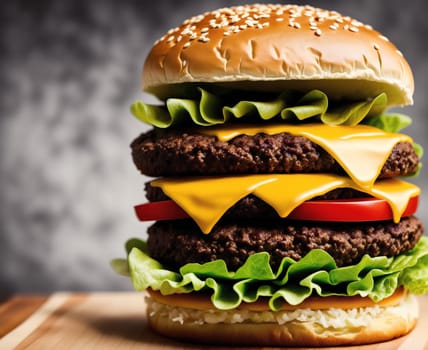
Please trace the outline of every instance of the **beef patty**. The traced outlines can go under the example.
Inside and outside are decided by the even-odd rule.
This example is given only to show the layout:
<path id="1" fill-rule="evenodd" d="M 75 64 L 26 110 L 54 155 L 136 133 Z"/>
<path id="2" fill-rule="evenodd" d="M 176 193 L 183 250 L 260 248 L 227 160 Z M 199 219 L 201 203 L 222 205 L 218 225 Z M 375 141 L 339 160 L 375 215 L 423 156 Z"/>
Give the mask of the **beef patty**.
<path id="1" fill-rule="evenodd" d="M 190 175 L 242 174 L 269 173 L 308 173 L 319 172 L 344 173 L 339 164 L 326 152 L 322 148 L 303 136 L 295 136 L 288 133 L 281 133 L 274 135 L 269 135 L 260 133 L 253 136 L 241 135 L 227 142 L 219 141 L 215 136 L 211 136 L 175 130 L 160 130 L 156 129 L 141 135 L 131 143 L 133 162 L 143 174 L 154 177 L 163 176 Z M 402 142 L 395 145 L 378 178 L 386 178 L 409 175 L 416 171 L 419 160 L 411 144 L 407 142 Z"/>
<path id="2" fill-rule="evenodd" d="M 327 251 L 335 260 L 338 266 L 344 266 L 357 263 L 366 254 L 373 256 L 395 256 L 413 248 L 423 233 L 423 225 L 418 218 L 412 216 L 402 219 L 399 223 L 387 222 L 355 223 L 314 223 L 282 220 L 272 220 L 268 222 L 255 221 L 251 222 L 245 221 L 232 223 L 222 222 L 218 223 L 211 233 L 206 235 L 202 233 L 194 222 L 190 220 L 164 221 L 155 222 L 148 230 L 148 247 L 150 256 L 162 263 L 166 267 L 175 270 L 187 263 L 195 262 L 202 263 L 224 258 L 229 270 L 235 270 L 240 267 L 251 254 L 265 251 L 271 254 L 271 264 L 274 268 L 278 266 L 283 257 L 288 257 L 299 260 L 311 250 L 318 248 Z"/>

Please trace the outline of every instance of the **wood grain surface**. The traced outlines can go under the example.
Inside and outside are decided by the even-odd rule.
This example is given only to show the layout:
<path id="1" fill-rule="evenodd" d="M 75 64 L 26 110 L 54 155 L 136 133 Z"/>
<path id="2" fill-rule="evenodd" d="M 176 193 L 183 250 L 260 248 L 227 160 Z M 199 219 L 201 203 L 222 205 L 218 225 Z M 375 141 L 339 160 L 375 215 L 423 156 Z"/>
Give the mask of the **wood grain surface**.
<path id="1" fill-rule="evenodd" d="M 37 295 L 17 295 L 12 298 L 6 302 L 0 304 L 0 338 L 8 333 L 12 330 L 19 325 L 39 308 L 48 298 L 47 296 Z"/>
<path id="2" fill-rule="evenodd" d="M 227 347 L 217 347 L 183 343 L 164 338 L 153 333 L 147 326 L 145 315 L 145 305 L 142 293 L 97 293 L 87 294 L 65 293 L 56 293 L 49 297 L 25 296 L 16 297 L 0 306 L 0 340 L 0 350 L 17 349 L 129 349 L 169 350 L 190 349 L 227 349 Z M 337 349 L 390 350 L 394 349 L 405 350 L 428 350 L 428 295 L 420 298 L 421 316 L 417 326 L 413 332 L 406 336 L 388 342 L 356 347 L 342 347 Z M 235 348 L 237 349 L 258 349 L 254 348 Z M 335 348 L 323 348 L 329 350 Z"/>

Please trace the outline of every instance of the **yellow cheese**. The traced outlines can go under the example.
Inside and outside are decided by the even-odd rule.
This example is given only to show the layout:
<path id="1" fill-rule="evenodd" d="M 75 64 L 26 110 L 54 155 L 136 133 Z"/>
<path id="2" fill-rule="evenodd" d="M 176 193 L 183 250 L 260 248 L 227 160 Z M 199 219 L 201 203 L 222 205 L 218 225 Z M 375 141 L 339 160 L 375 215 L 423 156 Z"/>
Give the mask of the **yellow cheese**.
<path id="1" fill-rule="evenodd" d="M 199 128 L 198 132 L 209 135 L 217 136 L 220 141 L 227 141 L 241 134 L 252 135 L 259 133 L 264 133 L 272 135 L 284 132 L 299 136 L 304 136 L 321 147 L 331 155 L 342 167 L 349 176 L 361 187 L 371 187 L 374 183 L 393 148 L 396 143 L 405 141 L 412 142 L 412 140 L 409 136 L 402 134 L 385 132 L 377 128 L 365 125 L 347 126 L 331 126 L 323 124 L 301 124 L 297 125 L 285 124 L 277 124 L 273 125 L 258 125 L 254 126 L 230 125 L 218 128 Z"/>
<path id="2" fill-rule="evenodd" d="M 286 218 L 291 211 L 304 202 L 338 188 L 352 188 L 369 194 L 374 197 L 386 200 L 390 204 L 393 214 L 394 221 L 398 222 L 408 203 L 410 198 L 419 195 L 420 190 L 417 186 L 398 179 L 389 179 L 377 181 L 371 188 L 360 186 L 347 177 L 331 174 L 259 174 L 253 175 L 206 177 L 168 178 L 154 180 L 151 184 L 155 187 L 159 187 L 191 217 L 199 226 L 204 233 L 209 233 L 213 227 L 229 208 L 241 199 L 250 194 L 257 196 L 276 210 L 280 217 Z"/>

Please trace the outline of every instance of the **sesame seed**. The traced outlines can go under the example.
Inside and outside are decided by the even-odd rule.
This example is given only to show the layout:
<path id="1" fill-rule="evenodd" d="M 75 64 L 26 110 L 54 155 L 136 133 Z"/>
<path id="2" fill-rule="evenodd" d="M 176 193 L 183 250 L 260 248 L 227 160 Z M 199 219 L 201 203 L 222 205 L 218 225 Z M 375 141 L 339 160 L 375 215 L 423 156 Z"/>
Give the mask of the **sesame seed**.
<path id="1" fill-rule="evenodd" d="M 236 15 L 232 16 L 230 19 L 230 23 L 234 24 L 235 23 L 239 21 L 239 17 Z"/>
<path id="2" fill-rule="evenodd" d="M 164 43 L 183 43 L 183 47 L 188 47 L 192 40 L 197 40 L 202 42 L 206 42 L 210 40 L 212 30 L 223 28 L 222 32 L 224 36 L 228 36 L 252 28 L 262 29 L 270 26 L 270 23 L 279 22 L 288 23 L 288 27 L 299 29 L 302 27 L 308 28 L 317 36 L 322 36 L 322 30 L 339 30 L 339 28 L 352 32 L 357 32 L 364 28 L 368 30 L 372 29 L 371 26 L 366 25 L 348 16 L 342 16 L 338 12 L 319 9 L 309 6 L 287 5 L 273 5 L 257 4 L 255 5 L 246 5 L 224 8 L 192 17 L 184 21 L 182 25 L 172 29 L 159 40 Z M 388 41 L 387 37 L 381 36 L 382 40 Z"/>
<path id="3" fill-rule="evenodd" d="M 379 48 L 378 44 L 374 43 L 373 46 L 375 50 L 379 50 Z"/>
<path id="4" fill-rule="evenodd" d="M 383 40 L 388 42 L 390 40 L 388 38 L 383 35 L 379 35 L 379 38 Z"/>

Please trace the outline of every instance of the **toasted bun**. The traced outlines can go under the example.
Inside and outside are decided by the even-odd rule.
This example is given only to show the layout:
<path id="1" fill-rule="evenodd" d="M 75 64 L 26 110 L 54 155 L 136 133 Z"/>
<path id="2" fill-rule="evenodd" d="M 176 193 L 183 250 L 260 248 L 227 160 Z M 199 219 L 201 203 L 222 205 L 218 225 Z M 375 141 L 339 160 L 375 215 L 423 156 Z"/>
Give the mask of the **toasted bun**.
<path id="1" fill-rule="evenodd" d="M 157 302 L 149 298 L 147 313 L 149 326 L 158 333 L 173 338 L 200 343 L 232 345 L 273 346 L 323 346 L 360 345 L 390 340 L 406 334 L 412 330 L 416 324 L 418 313 L 417 299 L 413 296 L 406 296 L 399 305 L 382 307 L 382 312 L 376 312 L 376 306 L 367 308 L 364 316 L 358 316 L 357 309 L 342 310 L 341 317 L 344 325 L 338 326 L 333 316 L 333 321 L 326 321 L 331 315 L 329 310 L 316 310 L 317 319 L 310 317 L 303 321 L 295 319 L 281 324 L 277 322 L 252 322 L 248 320 L 242 322 L 236 321 L 242 318 L 239 311 L 245 315 L 246 311 L 239 310 L 226 312 L 231 313 L 230 318 L 235 320 L 230 322 L 217 322 L 212 315 L 205 317 L 210 321 L 202 323 L 201 310 L 183 309 L 157 303 Z M 367 325 L 363 327 L 359 322 L 358 317 L 369 317 Z M 187 319 L 193 312 L 197 312 L 194 322 Z M 266 317 L 266 311 L 259 312 L 260 318 Z M 204 311 L 209 314 L 209 310 Z"/>
<path id="2" fill-rule="evenodd" d="M 344 17 L 336 12 L 294 5 L 258 5 L 225 8 L 190 18 L 157 41 L 146 59 L 143 71 L 143 88 L 161 98 L 180 95 L 187 83 L 212 83 L 232 85 L 238 88 L 278 91 L 288 88 L 303 90 L 318 88 L 326 92 L 332 98 L 362 99 L 386 92 L 388 96 L 389 105 L 402 105 L 411 104 L 414 85 L 411 69 L 402 55 L 388 39 L 370 27 L 348 17 Z"/>
<path id="3" fill-rule="evenodd" d="M 181 324 L 174 322 L 167 318 L 155 317 L 149 318 L 149 324 L 156 332 L 165 336 L 187 341 L 209 344 L 264 346 L 309 346 L 313 347 L 326 346 L 359 345 L 374 343 L 390 340 L 406 334 L 416 325 L 416 318 L 409 321 L 397 315 L 396 317 L 383 318 L 374 320 L 370 326 L 357 330 L 350 328 L 349 330 L 343 329 L 338 333 L 333 330 L 320 327 L 310 322 L 290 322 L 285 325 L 271 324 L 256 324 L 252 323 L 238 324 L 207 324 L 203 325 L 193 324 Z"/>

